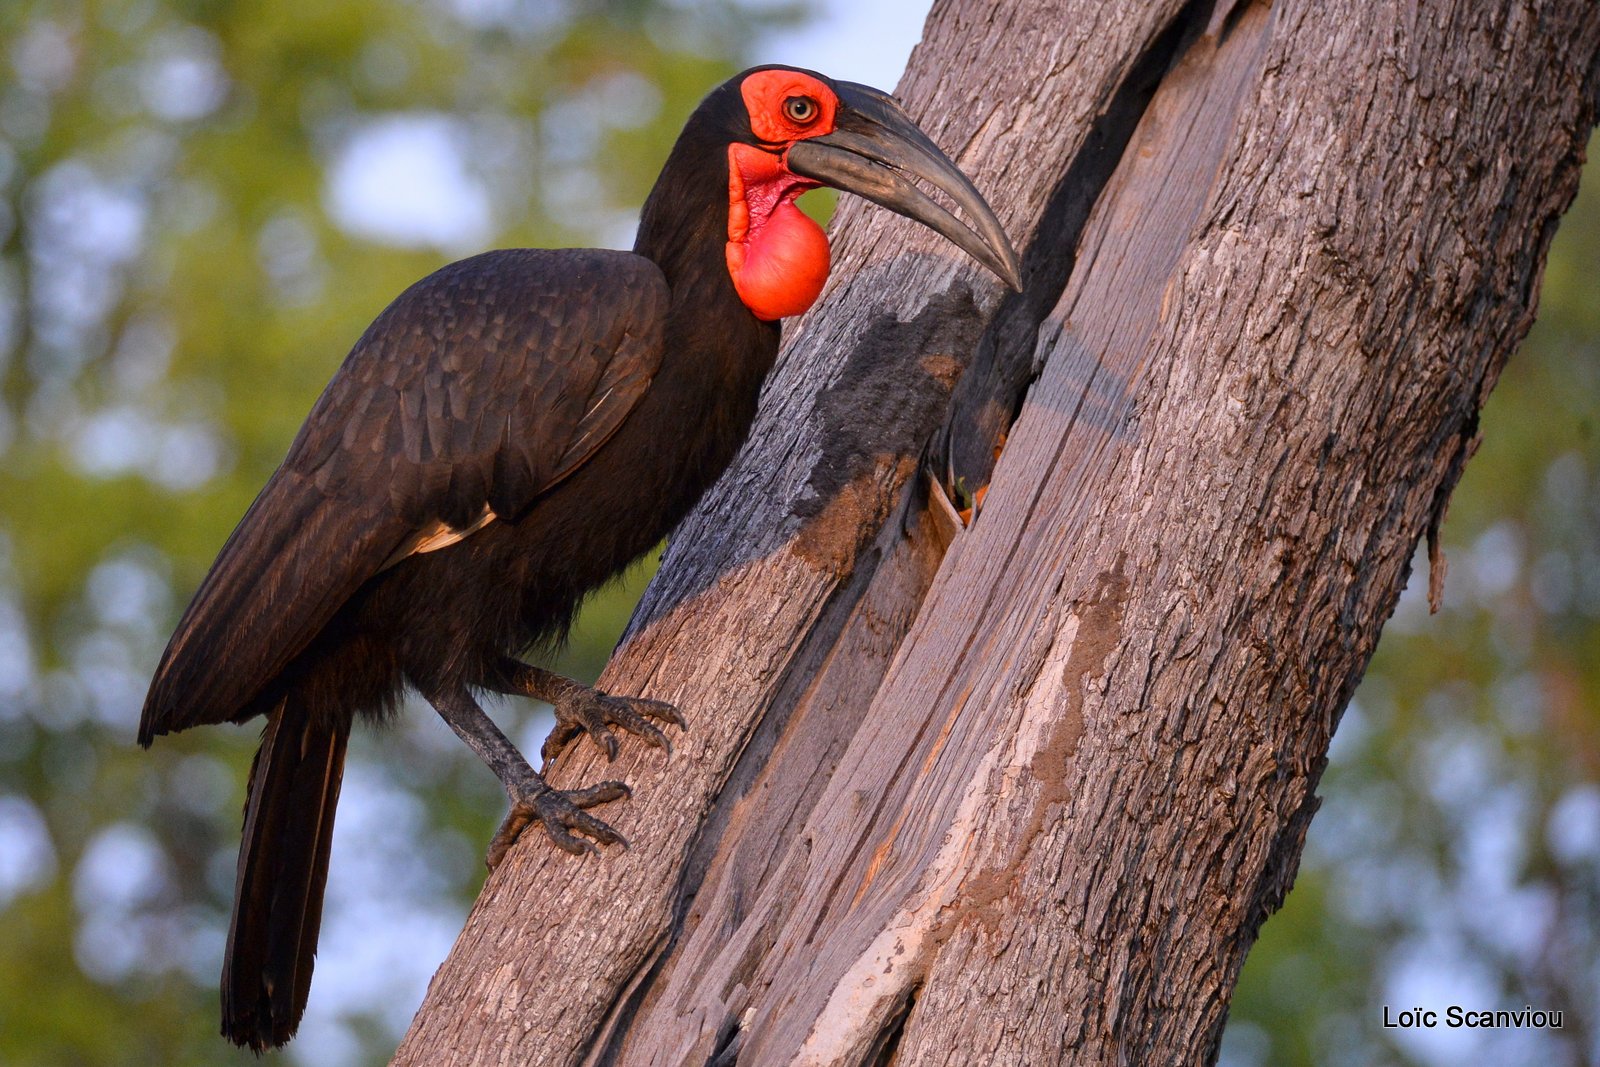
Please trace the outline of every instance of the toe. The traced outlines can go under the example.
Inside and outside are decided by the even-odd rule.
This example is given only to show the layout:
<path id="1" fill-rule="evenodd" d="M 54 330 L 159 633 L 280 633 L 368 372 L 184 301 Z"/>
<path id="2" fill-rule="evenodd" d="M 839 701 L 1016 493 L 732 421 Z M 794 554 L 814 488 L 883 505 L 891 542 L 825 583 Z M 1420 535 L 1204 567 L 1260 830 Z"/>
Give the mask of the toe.
<path id="1" fill-rule="evenodd" d="M 619 742 L 615 734 L 601 723 L 587 729 L 590 738 L 606 752 L 608 762 L 616 760 L 619 750 Z"/>
<path id="2" fill-rule="evenodd" d="M 575 722 L 562 719 L 547 737 L 541 749 L 541 759 L 547 768 L 580 734 L 585 734 L 604 751 L 609 761 L 614 761 L 619 753 L 620 747 L 617 737 L 603 722 L 596 719 L 592 721 Z"/>
<path id="3" fill-rule="evenodd" d="M 604 845 L 618 844 L 625 850 L 630 846 L 628 840 L 608 824 L 582 810 L 576 810 L 568 818 L 567 825 Z M 586 841 L 582 843 L 592 851 L 598 851 Z"/>
<path id="4" fill-rule="evenodd" d="M 563 825 L 546 822 L 545 827 L 548 835 L 555 845 L 568 853 L 579 856 L 590 854 L 597 854 L 599 850 L 595 844 L 574 835 L 567 830 Z"/>
<path id="5" fill-rule="evenodd" d="M 637 712 L 647 717 L 666 722 L 677 726 L 681 729 L 687 729 L 687 722 L 679 710 L 672 704 L 662 701 L 639 698 L 633 698 L 630 703 Z"/>
<path id="6" fill-rule="evenodd" d="M 559 720 L 545 740 L 541 749 L 541 759 L 547 767 L 567 746 L 576 737 L 582 732 L 581 728 L 567 720 Z"/>
<path id="7" fill-rule="evenodd" d="M 534 818 L 535 814 L 532 808 L 525 805 L 514 805 L 491 840 L 486 856 L 486 865 L 491 872 L 501 864 L 511 847 Z"/>
<path id="8" fill-rule="evenodd" d="M 586 788 L 569 791 L 564 794 L 568 801 L 576 808 L 584 809 L 601 804 L 631 797 L 631 790 L 625 783 L 615 780 L 602 782 Z"/>
<path id="9" fill-rule="evenodd" d="M 626 712 L 625 716 L 618 716 L 627 720 L 618 724 L 633 734 L 642 738 L 652 746 L 664 750 L 670 755 L 672 751 L 671 742 L 663 732 L 653 724 L 630 708 Z"/>
<path id="10" fill-rule="evenodd" d="M 608 721 L 632 734 L 643 738 L 650 744 L 671 754 L 672 746 L 665 734 L 646 717 L 662 718 L 649 705 L 671 708 L 661 702 L 641 700 L 637 698 L 614 698 L 607 698 L 606 711 Z"/>
<path id="11" fill-rule="evenodd" d="M 630 796 L 630 791 L 625 784 L 617 781 L 607 781 L 582 789 L 567 791 L 547 791 L 530 798 L 529 802 L 517 805 L 512 812 L 515 818 L 519 809 L 528 811 L 530 816 L 523 818 L 523 825 L 532 817 L 541 823 L 554 845 L 574 855 L 598 853 L 598 845 L 618 844 L 627 849 L 628 841 L 612 827 L 583 809 Z M 499 845 L 501 835 L 497 834 L 495 845 Z M 510 846 L 508 840 L 500 850 Z"/>

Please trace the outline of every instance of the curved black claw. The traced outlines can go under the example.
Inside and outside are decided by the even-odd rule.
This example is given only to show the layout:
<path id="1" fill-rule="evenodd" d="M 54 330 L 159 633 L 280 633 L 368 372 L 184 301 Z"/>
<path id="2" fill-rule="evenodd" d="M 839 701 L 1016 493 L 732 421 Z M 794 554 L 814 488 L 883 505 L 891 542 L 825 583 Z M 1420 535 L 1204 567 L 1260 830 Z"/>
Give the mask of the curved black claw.
<path id="1" fill-rule="evenodd" d="M 530 824 L 537 820 L 557 847 L 576 855 L 599 853 L 596 841 L 601 845 L 620 844 L 625 850 L 629 845 L 627 839 L 608 824 L 589 814 L 584 809 L 631 796 L 631 790 L 621 781 L 607 781 L 582 789 L 563 791 L 544 787 L 513 803 L 512 808 L 492 839 L 486 857 L 486 864 L 491 871 L 498 867 L 512 846 Z M 577 831 L 594 841 L 576 835 L 571 831 Z"/>
<path id="2" fill-rule="evenodd" d="M 618 738 L 608 727 L 615 726 L 641 737 L 670 756 L 673 750 L 670 740 L 650 719 L 686 728 L 686 721 L 674 706 L 662 701 L 635 697 L 613 696 L 588 688 L 575 685 L 553 702 L 557 722 L 540 751 L 545 768 L 578 736 L 586 733 L 614 761 L 619 751 Z"/>

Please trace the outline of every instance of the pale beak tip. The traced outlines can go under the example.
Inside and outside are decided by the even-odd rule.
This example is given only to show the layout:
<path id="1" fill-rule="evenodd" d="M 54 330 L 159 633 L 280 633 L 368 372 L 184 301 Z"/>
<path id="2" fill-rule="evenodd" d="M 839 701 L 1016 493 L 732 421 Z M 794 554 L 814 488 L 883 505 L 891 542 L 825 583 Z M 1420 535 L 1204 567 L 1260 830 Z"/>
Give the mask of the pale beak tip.
<path id="1" fill-rule="evenodd" d="M 1019 266 L 1013 258 L 1006 262 L 1006 272 L 1001 278 L 1013 291 L 1020 294 L 1024 291 Z"/>

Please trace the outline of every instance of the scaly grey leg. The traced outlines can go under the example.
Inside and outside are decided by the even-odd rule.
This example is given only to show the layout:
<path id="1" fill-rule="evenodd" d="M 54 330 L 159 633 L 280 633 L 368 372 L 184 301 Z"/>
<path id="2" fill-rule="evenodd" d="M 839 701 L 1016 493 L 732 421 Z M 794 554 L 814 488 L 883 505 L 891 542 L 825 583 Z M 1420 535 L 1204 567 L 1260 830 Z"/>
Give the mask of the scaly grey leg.
<path id="1" fill-rule="evenodd" d="M 491 842 L 485 862 L 493 871 L 525 828 L 537 819 L 556 846 L 576 855 L 599 852 L 594 842 L 574 835 L 574 830 L 603 845 L 620 844 L 626 849 L 627 841 L 611 827 L 583 809 L 630 796 L 629 788 L 621 782 L 609 781 L 578 790 L 563 791 L 554 789 L 534 770 L 464 687 L 424 694 L 444 720 L 499 778 L 512 802 L 511 810 Z"/>

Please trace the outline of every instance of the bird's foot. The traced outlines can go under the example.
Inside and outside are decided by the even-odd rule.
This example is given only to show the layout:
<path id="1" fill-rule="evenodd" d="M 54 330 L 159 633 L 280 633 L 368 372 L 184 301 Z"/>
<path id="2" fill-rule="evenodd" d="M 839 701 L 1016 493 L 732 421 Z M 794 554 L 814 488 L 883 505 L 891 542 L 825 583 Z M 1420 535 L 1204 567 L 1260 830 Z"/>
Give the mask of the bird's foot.
<path id="1" fill-rule="evenodd" d="M 557 847 L 576 855 L 599 852 L 597 845 L 619 844 L 626 850 L 629 841 L 608 824 L 588 813 L 585 809 L 631 796 L 629 788 L 623 782 L 607 781 L 582 789 L 562 791 L 551 787 L 530 770 L 527 776 L 508 786 L 512 801 L 512 808 L 489 844 L 486 863 L 490 871 L 495 870 L 525 829 L 535 821 L 539 822 Z"/>
<path id="2" fill-rule="evenodd" d="M 613 696 L 568 680 L 567 685 L 550 699 L 558 722 L 540 749 L 545 769 L 579 734 L 587 734 L 614 761 L 619 751 L 619 741 L 609 727 L 614 726 L 641 737 L 649 743 L 671 755 L 671 742 L 655 722 L 669 723 L 685 729 L 686 721 L 674 706 L 666 702 L 636 697 Z"/>

